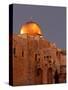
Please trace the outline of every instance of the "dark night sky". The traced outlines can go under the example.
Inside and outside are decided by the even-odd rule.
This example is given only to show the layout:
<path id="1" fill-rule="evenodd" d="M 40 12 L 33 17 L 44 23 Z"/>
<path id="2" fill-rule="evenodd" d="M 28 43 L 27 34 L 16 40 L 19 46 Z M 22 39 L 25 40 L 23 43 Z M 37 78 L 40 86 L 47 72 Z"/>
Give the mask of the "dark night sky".
<path id="1" fill-rule="evenodd" d="M 49 41 L 54 42 L 56 43 L 57 47 L 62 48 L 66 48 L 66 8 L 64 7 L 45 6 L 36 6 L 28 5 L 14 4 L 13 11 L 13 32 L 15 33 L 19 33 L 20 28 L 22 24 L 28 21 L 32 21 L 31 20 L 35 21 L 39 24 L 40 24 L 42 31 L 43 34 Z M 32 20 L 31 18 L 32 16 Z"/>

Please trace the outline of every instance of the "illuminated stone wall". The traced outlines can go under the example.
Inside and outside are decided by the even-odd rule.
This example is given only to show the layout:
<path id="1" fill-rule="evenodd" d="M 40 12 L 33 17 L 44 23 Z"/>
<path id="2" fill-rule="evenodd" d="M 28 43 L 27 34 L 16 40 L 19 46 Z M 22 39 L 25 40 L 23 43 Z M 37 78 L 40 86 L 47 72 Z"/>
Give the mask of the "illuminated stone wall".
<path id="1" fill-rule="evenodd" d="M 34 36 L 30 36 L 26 34 L 22 34 L 24 35 L 13 35 L 13 85 L 21 85 L 36 84 L 54 83 L 65 82 L 66 80 L 65 81 L 66 77 L 65 78 L 66 71 L 65 71 L 66 69 L 66 55 L 64 55 L 58 51 L 58 48 L 57 48 L 50 43 L 46 38 L 39 36 L 41 35 Z M 63 71 L 61 67 L 63 66 L 64 72 L 61 71 Z"/>

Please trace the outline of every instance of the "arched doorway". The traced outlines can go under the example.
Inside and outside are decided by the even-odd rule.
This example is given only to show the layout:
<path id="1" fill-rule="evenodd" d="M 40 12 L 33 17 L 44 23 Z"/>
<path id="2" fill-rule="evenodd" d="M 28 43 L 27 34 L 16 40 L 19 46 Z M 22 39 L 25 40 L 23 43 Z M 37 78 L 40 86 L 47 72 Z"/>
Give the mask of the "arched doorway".
<path id="1" fill-rule="evenodd" d="M 59 83 L 59 75 L 56 69 L 54 77 L 55 83 Z"/>
<path id="2" fill-rule="evenodd" d="M 47 80 L 48 84 L 49 84 L 53 83 L 53 79 L 52 68 L 49 68 L 47 72 Z"/>
<path id="3" fill-rule="evenodd" d="M 43 72 L 41 68 L 37 68 L 36 71 L 36 81 L 35 79 L 36 84 L 42 84 L 42 74 Z"/>

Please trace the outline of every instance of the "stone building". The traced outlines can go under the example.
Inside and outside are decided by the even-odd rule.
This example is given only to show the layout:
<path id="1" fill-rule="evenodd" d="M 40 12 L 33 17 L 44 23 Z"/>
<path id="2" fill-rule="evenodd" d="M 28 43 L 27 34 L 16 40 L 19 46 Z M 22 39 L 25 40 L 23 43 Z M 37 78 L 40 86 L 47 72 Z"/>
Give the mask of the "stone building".
<path id="1" fill-rule="evenodd" d="M 22 26 L 20 30 L 20 34 L 13 34 L 12 45 L 12 54 L 11 56 L 10 54 L 10 59 L 12 55 L 12 68 L 13 75 L 9 82 L 10 82 L 10 85 L 12 80 L 14 82 L 12 82 L 13 84 L 11 85 L 25 85 L 40 84 L 44 84 L 61 83 L 65 83 L 66 81 L 66 53 L 62 50 L 56 47 L 56 45 L 50 42 L 42 35 L 40 26 L 35 22 L 28 22 L 26 23 Z"/>

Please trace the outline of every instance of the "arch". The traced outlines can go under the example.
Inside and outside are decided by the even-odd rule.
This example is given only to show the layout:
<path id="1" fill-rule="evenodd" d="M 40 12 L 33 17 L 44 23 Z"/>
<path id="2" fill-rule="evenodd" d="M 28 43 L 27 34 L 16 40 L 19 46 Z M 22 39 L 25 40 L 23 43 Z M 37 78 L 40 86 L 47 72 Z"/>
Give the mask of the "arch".
<path id="1" fill-rule="evenodd" d="M 59 83 L 59 75 L 57 70 L 56 69 L 54 77 L 55 83 Z"/>
<path id="2" fill-rule="evenodd" d="M 41 68 L 37 68 L 36 71 L 36 82 L 35 80 L 36 84 L 42 84 L 42 78 L 43 72 Z"/>
<path id="3" fill-rule="evenodd" d="M 48 84 L 49 84 L 53 83 L 53 79 L 52 68 L 48 68 L 47 75 L 47 80 Z"/>

